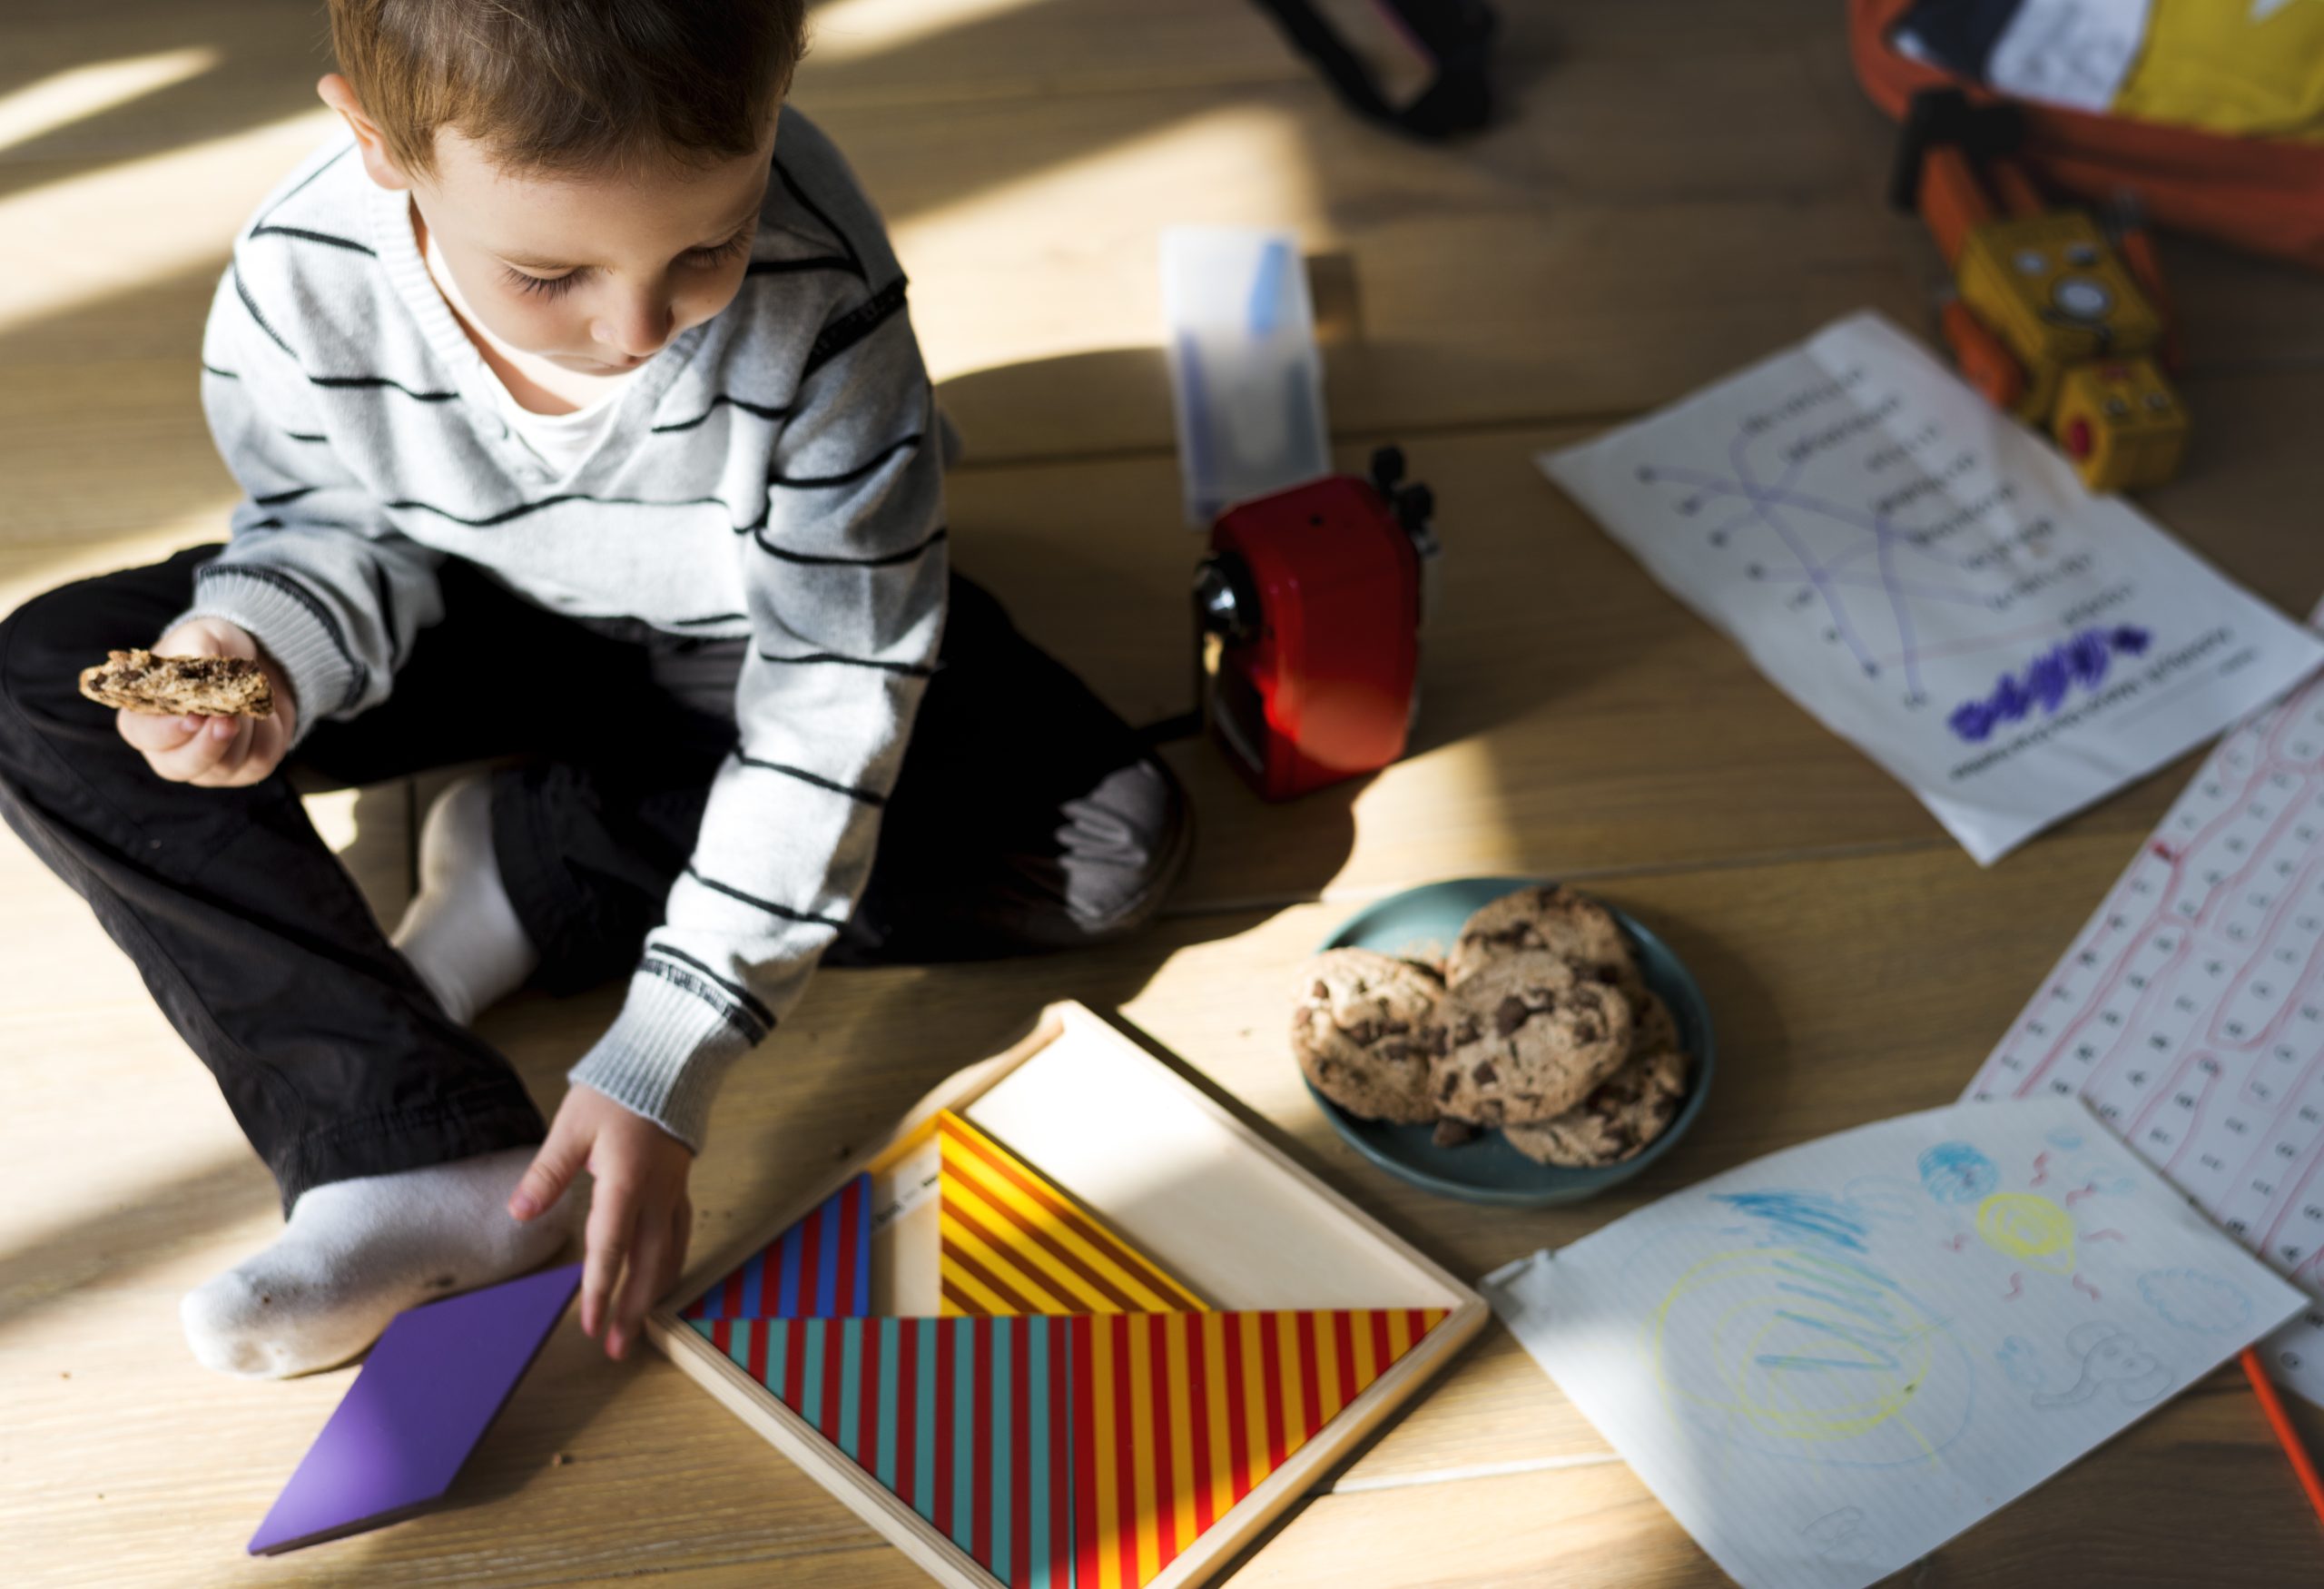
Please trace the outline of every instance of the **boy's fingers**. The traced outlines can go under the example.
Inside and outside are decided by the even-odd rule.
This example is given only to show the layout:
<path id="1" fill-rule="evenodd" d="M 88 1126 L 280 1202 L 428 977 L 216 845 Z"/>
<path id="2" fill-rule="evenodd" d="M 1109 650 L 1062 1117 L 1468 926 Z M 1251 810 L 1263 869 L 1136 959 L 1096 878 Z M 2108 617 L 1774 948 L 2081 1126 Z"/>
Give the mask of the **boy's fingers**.
<path id="1" fill-rule="evenodd" d="M 587 1225 L 580 1318 L 585 1332 L 594 1337 L 599 1334 L 610 1301 L 635 1242 L 637 1209 L 633 1195 L 601 1182 L 596 1189 Z"/>
<path id="2" fill-rule="evenodd" d="M 215 632 L 207 623 L 197 619 L 178 627 L 161 637 L 153 648 L 158 655 L 180 656 L 205 656 L 224 655 L 225 651 Z"/>
<path id="3" fill-rule="evenodd" d="M 507 1208 L 512 1217 L 521 1221 L 531 1220 L 556 1204 L 579 1170 L 586 1153 L 586 1143 L 568 1130 L 561 1129 L 564 1116 L 561 1111 L 544 1143 L 512 1194 Z"/>
<path id="4" fill-rule="evenodd" d="M 222 718 L 212 719 L 212 726 L 205 730 L 205 737 L 222 749 L 217 760 L 201 781 L 212 786 L 231 787 L 246 781 L 241 775 L 250 760 L 256 738 L 253 725 L 247 719 Z M 222 732 L 216 725 L 226 725 Z"/>
<path id="5" fill-rule="evenodd" d="M 683 1271 L 691 1239 L 694 1213 L 690 1198 L 682 1194 L 672 1218 L 673 1238 L 665 1258 L 666 1270 L 657 1287 L 657 1295 L 666 1294 Z"/>
<path id="6" fill-rule="evenodd" d="M 149 755 L 149 759 L 162 776 L 180 782 L 192 782 L 211 772 L 222 758 L 229 742 L 222 742 L 205 730 L 192 736 L 177 749 Z"/>
<path id="7" fill-rule="evenodd" d="M 641 1219 L 636 1245 L 613 1306 L 613 1313 L 605 1344 L 609 1357 L 622 1359 L 635 1337 L 644 1317 L 668 1283 L 665 1277 L 672 1231 L 670 1220 L 659 1217 Z"/>
<path id="8" fill-rule="evenodd" d="M 281 763 L 284 740 L 278 727 L 263 720 L 251 720 L 245 723 L 241 747 L 236 756 L 231 783 L 233 786 L 245 787 L 257 784 L 271 775 Z"/>
<path id="9" fill-rule="evenodd" d="M 205 719 L 183 716 L 161 716 L 121 709 L 116 712 L 117 729 L 124 741 L 142 753 L 151 755 L 173 751 L 192 739 Z"/>

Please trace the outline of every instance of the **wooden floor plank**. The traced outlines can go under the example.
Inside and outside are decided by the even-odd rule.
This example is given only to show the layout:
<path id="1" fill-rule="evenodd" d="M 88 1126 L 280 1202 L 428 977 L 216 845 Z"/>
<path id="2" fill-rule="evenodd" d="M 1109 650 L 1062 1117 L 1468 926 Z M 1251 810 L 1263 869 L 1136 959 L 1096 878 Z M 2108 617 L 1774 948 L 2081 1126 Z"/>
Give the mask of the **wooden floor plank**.
<path id="1" fill-rule="evenodd" d="M 1803 88 L 1796 56 L 1772 47 L 1748 61 L 1680 60 L 1645 76 L 1578 63 L 1526 101 L 1507 125 L 1452 151 L 1423 147 L 1349 123 L 1321 89 L 1304 83 L 1227 94 L 1155 92 L 1034 106 L 1016 102 L 866 114 L 836 107 L 823 118 L 886 212 L 913 286 L 914 325 L 973 456 L 988 460 L 1170 445 L 1172 430 L 1159 351 L 1158 230 L 1173 222 L 1291 226 L 1307 251 L 1351 257 L 1361 332 L 1325 357 L 1327 413 L 1341 431 L 1603 413 L 1660 402 L 1866 303 L 1910 313 L 1919 300 L 1877 211 L 1864 202 L 1844 155 L 1846 135 Z M 1699 139 L 1674 131 L 1714 123 L 1748 134 Z"/>

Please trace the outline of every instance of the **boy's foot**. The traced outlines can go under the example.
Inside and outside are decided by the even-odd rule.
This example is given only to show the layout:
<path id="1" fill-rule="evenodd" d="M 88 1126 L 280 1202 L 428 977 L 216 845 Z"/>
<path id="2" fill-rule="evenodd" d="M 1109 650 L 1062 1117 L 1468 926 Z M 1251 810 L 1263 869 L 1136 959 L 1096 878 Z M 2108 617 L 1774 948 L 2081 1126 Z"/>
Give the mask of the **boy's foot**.
<path id="1" fill-rule="evenodd" d="M 555 1209 L 525 1224 L 513 1219 L 505 1206 L 537 1150 L 518 1148 L 394 1174 L 328 1183 L 302 1194 L 281 1237 L 272 1246 L 192 1291 L 182 1300 L 181 1316 L 192 1353 L 205 1367 L 244 1377 L 279 1378 L 334 1367 L 367 1348 L 399 1312 L 425 1302 L 515 1277 L 546 1262 L 566 1239 L 584 1197 L 570 1191 Z"/>
<path id="2" fill-rule="evenodd" d="M 500 878 L 492 844 L 490 777 L 476 774 L 454 783 L 435 803 L 423 824 L 418 864 L 419 887 L 391 940 L 455 1022 L 463 1026 L 523 983 L 537 963 L 537 953 L 520 923 Z"/>

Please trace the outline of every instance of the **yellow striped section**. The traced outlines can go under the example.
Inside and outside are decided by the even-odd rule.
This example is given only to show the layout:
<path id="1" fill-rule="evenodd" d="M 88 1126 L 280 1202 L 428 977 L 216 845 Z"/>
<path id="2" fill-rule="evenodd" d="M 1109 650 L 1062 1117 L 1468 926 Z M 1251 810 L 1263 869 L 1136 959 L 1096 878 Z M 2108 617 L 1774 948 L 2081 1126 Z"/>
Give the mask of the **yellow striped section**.
<path id="1" fill-rule="evenodd" d="M 926 1142 L 938 1128 L 937 1119 L 931 1118 L 911 1130 L 909 1133 L 890 1143 L 867 1168 L 869 1173 L 879 1175 L 890 1170 Z"/>
<path id="2" fill-rule="evenodd" d="M 941 1312 L 949 1318 L 972 1313 L 1037 1314 L 1207 1311 L 1207 1304 L 1087 1209 L 964 1119 L 947 1110 L 934 1120 L 941 1140 Z"/>
<path id="3" fill-rule="evenodd" d="M 1226 1330 L 1232 1327 L 1227 1317 L 1212 1312 L 1200 1318 L 1200 1347 L 1206 1368 L 1206 1395 L 1209 1448 L 1206 1456 L 1207 1479 L 1211 1498 L 1211 1514 L 1215 1520 L 1225 1516 L 1236 1499 L 1233 1488 L 1232 1433 L 1228 1421 L 1225 1357 Z"/>
<path id="4" fill-rule="evenodd" d="M 1286 1456 L 1305 1442 L 1307 1428 L 1300 1366 L 1305 1356 L 1298 1316 L 1289 1311 L 1271 1315 L 1277 1339 L 1276 1349 L 1279 1355 L 1283 1417 Z"/>
<path id="5" fill-rule="evenodd" d="M 1094 1482 L 1096 1578 L 1082 1589 L 1136 1589 L 1169 1567 L 1195 1541 L 1196 1485 L 1204 1486 L 1215 1523 L 1272 1473 L 1267 1436 L 1270 1409 L 1265 1386 L 1272 1365 L 1278 1386 L 1285 1456 L 1301 1448 L 1342 1412 L 1337 1313 L 1183 1313 L 1164 1317 L 1158 1340 L 1151 1318 L 1090 1321 L 1090 1396 L 1088 1414 L 1076 1414 L 1075 1438 L 1091 1444 L 1088 1457 L 1077 1461 L 1076 1483 Z M 1384 1359 L 1373 1345 L 1374 1311 L 1349 1310 L 1352 1394 L 1360 1396 L 1447 1312 L 1438 1309 L 1423 1312 L 1417 1333 L 1403 1309 L 1385 1313 L 1393 1352 Z M 1193 1447 L 1192 1366 L 1198 1361 L 1203 1372 L 1208 1438 L 1204 1450 Z M 1236 1343 L 1241 1363 L 1241 1402 L 1231 1403 L 1226 1388 L 1229 1341 Z M 1234 1433 L 1242 1429 L 1246 1468 L 1241 1487 L 1234 1480 Z M 1128 1473 L 1118 1472 L 1116 1446 L 1128 1421 Z M 1312 1404 L 1304 1388 L 1309 1364 L 1318 1388 Z M 1121 1560 L 1127 1543 L 1135 1581 L 1125 1582 Z"/>
<path id="6" fill-rule="evenodd" d="M 1187 1339 L 1189 1330 L 1200 1331 L 1201 1315 L 1177 1315 L 1166 1318 L 1167 1406 L 1171 1458 L 1171 1487 L 1175 1536 L 1182 1550 L 1195 1535 L 1195 1485 L 1197 1467 L 1193 1445 Z M 1200 1350 L 1199 1333 L 1196 1334 L 1196 1350 Z"/>
<path id="7" fill-rule="evenodd" d="M 1240 1415 L 1246 1419 L 1246 1450 L 1249 1456 L 1249 1466 L 1254 1472 L 1263 1465 L 1265 1454 L 1268 1449 L 1266 1416 L 1261 1367 L 1264 1349 L 1262 1334 L 1267 1327 L 1265 1314 L 1244 1313 L 1237 1318 L 1242 1335 L 1240 1348 L 1246 1392 Z"/>
<path id="8" fill-rule="evenodd" d="M 1143 1584 L 1159 1571 L 1157 1528 L 1158 1509 L 1156 1479 L 1155 1422 L 1148 1345 L 1149 1333 L 1143 1317 L 1129 1320 L 1128 1361 L 1123 1365 L 1130 1394 L 1137 1583 Z"/>
<path id="9" fill-rule="evenodd" d="M 1111 1329 L 1099 1325 L 1088 1332 L 1091 1346 L 1092 1438 L 1096 1472 L 1095 1522 L 1101 1547 L 1098 1552 L 1098 1589 L 1135 1589 L 1122 1584 L 1118 1551 L 1112 1546 L 1126 1521 L 1119 1516 L 1116 1502 L 1118 1487 L 1116 1464 L 1115 1381 L 1116 1371 Z"/>

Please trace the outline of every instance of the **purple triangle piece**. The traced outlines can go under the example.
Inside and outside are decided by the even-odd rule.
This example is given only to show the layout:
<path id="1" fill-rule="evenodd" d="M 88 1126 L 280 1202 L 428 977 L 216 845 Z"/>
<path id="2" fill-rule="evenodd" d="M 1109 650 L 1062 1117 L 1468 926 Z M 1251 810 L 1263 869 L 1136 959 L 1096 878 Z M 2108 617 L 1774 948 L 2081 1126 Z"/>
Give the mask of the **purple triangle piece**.
<path id="1" fill-rule="evenodd" d="M 371 1350 L 353 1384 L 250 1542 L 251 1554 L 280 1553 L 381 1525 L 441 1498 L 534 1361 L 578 1288 L 583 1266 L 576 1263 L 413 1308 L 395 1318 Z"/>

